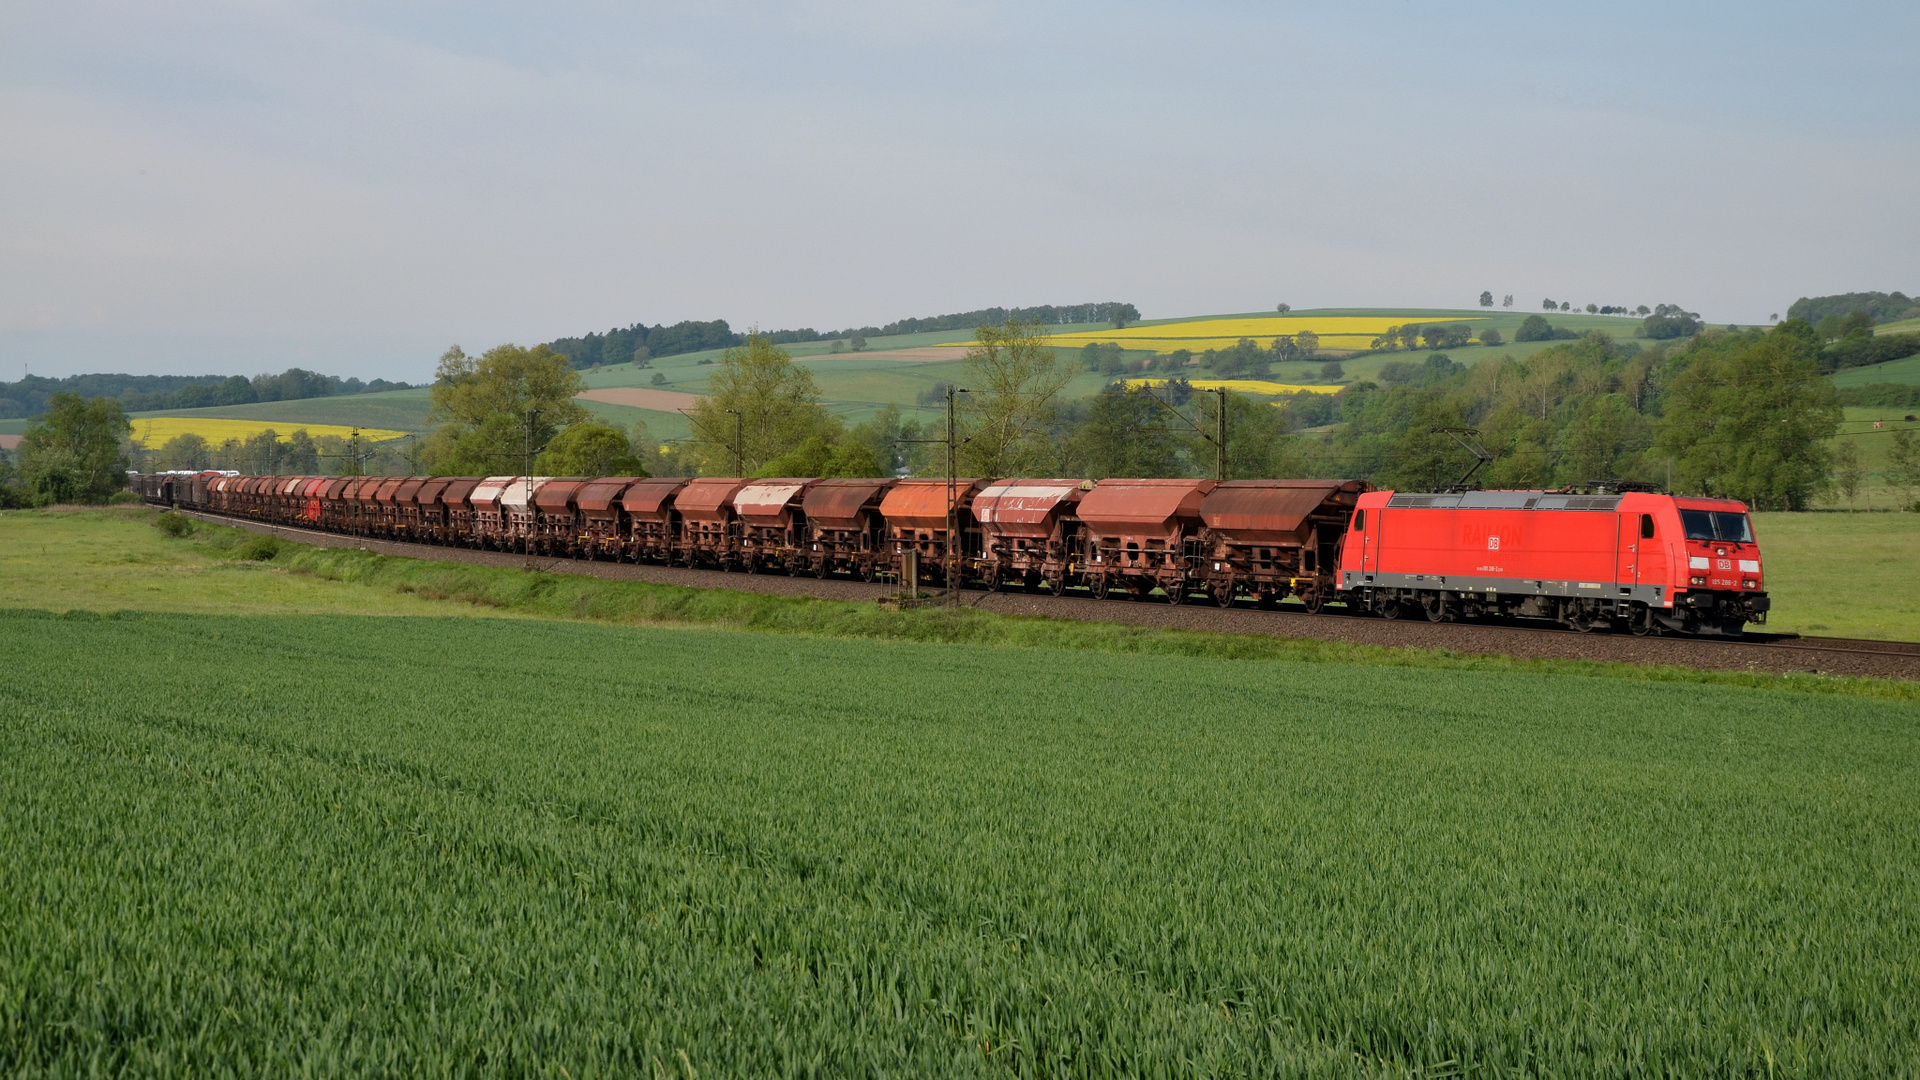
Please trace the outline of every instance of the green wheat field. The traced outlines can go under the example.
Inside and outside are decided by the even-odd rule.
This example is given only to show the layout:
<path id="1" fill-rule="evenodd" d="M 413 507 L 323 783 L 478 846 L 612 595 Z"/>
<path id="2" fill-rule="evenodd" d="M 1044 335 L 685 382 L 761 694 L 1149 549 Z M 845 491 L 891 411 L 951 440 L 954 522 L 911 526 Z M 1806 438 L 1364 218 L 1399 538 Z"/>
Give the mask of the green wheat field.
<path id="1" fill-rule="evenodd" d="M 1849 684 L 1663 679 L 1568 666 L 1479 666 L 1351 653 L 1220 658 L 1057 642 L 1048 646 L 859 638 L 829 619 L 802 633 L 545 617 L 462 598 L 297 570 L 295 552 L 162 536 L 131 513 L 0 518 L 12 575 L 62 572 L 119 612 L 39 610 L 9 592 L 0 621 L 0 1074 L 911 1076 L 1901 1075 L 1915 1072 L 1920 1018 L 1920 730 L 1911 696 Z M 34 554 L 35 519 L 94 536 L 92 545 Z M 210 607 L 181 610 L 196 580 L 223 583 Z"/>

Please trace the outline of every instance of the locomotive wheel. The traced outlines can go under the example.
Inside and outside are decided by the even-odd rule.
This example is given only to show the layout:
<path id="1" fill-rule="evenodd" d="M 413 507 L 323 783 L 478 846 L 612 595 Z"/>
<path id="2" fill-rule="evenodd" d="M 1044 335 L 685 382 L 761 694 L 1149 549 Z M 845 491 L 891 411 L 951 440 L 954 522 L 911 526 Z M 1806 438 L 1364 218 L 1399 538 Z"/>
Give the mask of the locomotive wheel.
<path id="1" fill-rule="evenodd" d="M 1397 598 L 1384 601 L 1379 610 L 1380 617 L 1387 620 L 1397 620 L 1401 613 L 1401 603 Z"/>
<path id="2" fill-rule="evenodd" d="M 1422 605 L 1428 621 L 1435 623 L 1443 622 L 1447 616 L 1447 599 L 1444 592 L 1432 591 L 1422 598 Z"/>
<path id="3" fill-rule="evenodd" d="M 1633 636 L 1647 636 L 1656 631 L 1657 627 L 1651 608 L 1641 604 L 1636 604 L 1629 619 L 1629 630 Z"/>
<path id="4" fill-rule="evenodd" d="M 1234 604 L 1236 589 L 1231 583 L 1215 583 L 1210 591 L 1217 606 L 1221 608 L 1229 608 Z"/>

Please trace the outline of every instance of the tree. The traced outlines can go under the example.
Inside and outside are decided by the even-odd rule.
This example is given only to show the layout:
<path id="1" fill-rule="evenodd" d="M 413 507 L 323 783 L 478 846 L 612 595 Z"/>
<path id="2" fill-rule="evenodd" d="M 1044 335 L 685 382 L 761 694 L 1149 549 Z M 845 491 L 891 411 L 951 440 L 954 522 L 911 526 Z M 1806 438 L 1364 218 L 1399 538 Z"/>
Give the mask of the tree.
<path id="1" fill-rule="evenodd" d="M 801 445 L 815 435 L 831 443 L 837 441 L 840 425 L 819 402 L 812 371 L 793 364 L 790 353 L 770 343 L 764 335 L 752 335 L 745 344 L 724 351 L 709 382 L 709 393 L 692 409 L 693 448 L 704 476 L 753 475 L 766 463 Z M 740 437 L 740 462 L 735 462 L 735 431 Z"/>
<path id="2" fill-rule="evenodd" d="M 1502 303 L 1503 308 L 1511 309 L 1514 302 L 1514 298 L 1513 294 L 1505 294 Z"/>
<path id="3" fill-rule="evenodd" d="M 1185 472 L 1179 457 L 1180 440 L 1172 425 L 1181 423 L 1153 399 L 1153 391 L 1145 387 L 1129 388 L 1117 383 L 1109 385 L 1086 405 L 1084 417 L 1075 425 L 1065 448 L 1063 465 L 1067 471 L 1090 478 L 1175 476 Z"/>
<path id="4" fill-rule="evenodd" d="M 455 345 L 442 355 L 431 391 L 430 419 L 444 422 L 421 448 L 422 467 L 435 474 L 490 474 L 523 469 L 527 449 L 538 452 L 565 426 L 585 420 L 590 414 L 571 399 L 586 387 L 578 373 L 570 368 L 568 357 L 543 345 L 527 348 L 506 343 L 475 359 Z"/>
<path id="5" fill-rule="evenodd" d="M 757 478 L 795 477 L 850 478 L 876 478 L 887 475 L 871 450 L 860 442 L 850 439 L 836 447 L 823 436 L 817 434 L 765 464 L 753 474 Z"/>
<path id="6" fill-rule="evenodd" d="M 535 472 L 546 475 L 581 477 L 620 476 L 651 476 L 635 453 L 627 434 L 596 419 L 589 419 L 569 426 L 552 438 L 534 463 Z"/>
<path id="7" fill-rule="evenodd" d="M 175 436 L 160 447 L 157 465 L 162 469 L 199 471 L 209 468 L 211 459 L 209 446 L 202 436 L 189 432 Z"/>
<path id="8" fill-rule="evenodd" d="M 1542 309 L 1548 311 L 1558 310 L 1559 304 L 1549 298 L 1542 301 Z"/>
<path id="9" fill-rule="evenodd" d="M 1920 482 L 1920 439 L 1916 439 L 1914 429 L 1902 427 L 1893 431 L 1887 455 L 1887 465 L 1885 475 L 1890 484 L 1898 485 L 1902 491 L 1901 508 L 1906 509 L 1917 509 L 1913 491 Z"/>
<path id="10" fill-rule="evenodd" d="M 1292 310 L 1290 304 L 1289 304 L 1283 302 L 1276 305 L 1276 312 L 1283 315 L 1288 313 Z"/>
<path id="11" fill-rule="evenodd" d="M 862 334 L 856 333 L 850 338 L 852 351 L 863 351 L 867 346 L 867 338 Z"/>
<path id="12" fill-rule="evenodd" d="M 1515 342 L 1526 342 L 1550 340 L 1554 337 L 1553 328 L 1543 315 L 1534 314 L 1526 317 L 1515 334 Z"/>
<path id="13" fill-rule="evenodd" d="M 305 428 L 295 429 L 289 437 L 283 457 L 283 466 L 287 472 L 294 475 L 311 476 L 320 472 L 318 447 Z"/>
<path id="14" fill-rule="evenodd" d="M 1672 381 L 1659 437 L 1660 446 L 1675 458 L 1679 488 L 1741 499 L 1760 509 L 1799 510 L 1827 486 L 1831 453 L 1824 441 L 1832 437 L 1842 416 L 1832 384 L 1818 376 L 1816 337 L 1791 321 L 1769 333 L 1730 334 L 1697 344 L 1679 357 L 1684 365 Z"/>
<path id="15" fill-rule="evenodd" d="M 1073 377 L 1072 369 L 1058 360 L 1039 323 L 1009 321 L 1000 326 L 983 326 L 975 329 L 975 343 L 964 358 L 970 393 L 963 398 L 968 441 L 961 451 L 961 459 L 972 474 L 998 477 L 1028 475 L 1039 466 L 1051 462 L 1055 455 L 1045 431 L 1059 393 Z"/>
<path id="16" fill-rule="evenodd" d="M 1117 330 L 1123 328 L 1130 322 L 1136 322 L 1141 318 L 1137 309 L 1132 303 L 1115 303 L 1112 307 L 1112 323 Z"/>
<path id="17" fill-rule="evenodd" d="M 1494 305 L 1494 295 L 1489 291 L 1483 291 L 1480 295 L 1479 300 L 1480 306 L 1490 308 Z"/>
<path id="18" fill-rule="evenodd" d="M 1599 309 L 1598 305 L 1591 303 L 1586 305 L 1586 311 L 1590 314 L 1598 313 Z"/>
<path id="19" fill-rule="evenodd" d="M 107 397 L 84 399 L 73 393 L 55 393 L 48 400 L 48 409 L 28 427 L 19 445 L 20 474 L 26 490 L 37 505 L 71 502 L 102 502 L 114 492 L 126 487 L 126 460 L 121 446 L 132 430 L 119 402 Z"/>
<path id="20" fill-rule="evenodd" d="M 1482 344 L 1489 347 L 1501 345 L 1504 339 L 1499 330 L 1493 327 L 1487 327 L 1480 332 L 1479 339 Z"/>
<path id="21" fill-rule="evenodd" d="M 1857 446 L 1852 440 L 1839 441 L 1834 449 L 1834 485 L 1839 494 L 1846 500 L 1849 509 L 1853 508 L 1854 502 L 1862 486 L 1865 476 Z"/>
<path id="22" fill-rule="evenodd" d="M 1310 330 L 1302 330 L 1294 335 L 1294 342 L 1298 351 L 1297 356 L 1302 359 L 1309 359 L 1316 355 L 1320 347 L 1319 335 Z"/>
<path id="23" fill-rule="evenodd" d="M 1342 364 L 1337 360 L 1329 360 L 1322 365 L 1319 372 L 1322 379 L 1329 382 L 1337 381 L 1343 378 L 1345 374 Z"/>

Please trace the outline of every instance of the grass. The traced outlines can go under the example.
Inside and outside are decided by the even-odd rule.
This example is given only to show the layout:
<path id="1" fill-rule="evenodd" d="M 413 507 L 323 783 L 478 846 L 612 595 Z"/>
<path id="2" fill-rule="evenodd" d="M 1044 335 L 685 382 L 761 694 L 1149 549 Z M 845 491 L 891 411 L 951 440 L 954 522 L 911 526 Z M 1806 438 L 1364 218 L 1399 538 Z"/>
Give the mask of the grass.
<path id="1" fill-rule="evenodd" d="M 1888 361 L 1877 364 L 1841 370 L 1830 376 L 1835 385 L 1843 387 L 1872 385 L 1877 383 L 1920 384 L 1920 354 L 1901 359 Z"/>
<path id="2" fill-rule="evenodd" d="M 1764 554 L 1768 589 L 1774 605 L 1767 631 L 1920 642 L 1920 513 L 1755 513 L 1755 527 Z"/>
<path id="3" fill-rule="evenodd" d="M 1888 1075 L 1913 1066 L 1920 896 L 1920 744 L 1908 703 L 1573 676 L 1131 656 L 532 621 L 148 614 L 103 618 L 0 611 L 11 675 L 0 687 L 0 1072 L 651 1075 L 1466 1075 Z"/>
<path id="4" fill-rule="evenodd" d="M 223 526 L 199 524 L 185 540 L 167 539 L 149 526 L 153 512 L 135 507 L 106 511 L 23 512 L 0 515 L 0 550 L 8 551 L 0 604 L 55 611 L 342 612 L 361 610 L 379 614 L 496 614 L 657 626 L 712 627 L 848 639 L 1026 647 L 1037 649 L 1258 661 L 1361 663 L 1453 670 L 1530 671 L 1920 699 L 1920 683 L 1749 672 L 1725 672 L 1580 661 L 1530 660 L 1275 637 L 1147 629 L 1130 625 L 1005 616 L 968 609 L 881 610 L 877 605 L 684 587 L 377 555 L 351 548 L 320 549 Z"/>

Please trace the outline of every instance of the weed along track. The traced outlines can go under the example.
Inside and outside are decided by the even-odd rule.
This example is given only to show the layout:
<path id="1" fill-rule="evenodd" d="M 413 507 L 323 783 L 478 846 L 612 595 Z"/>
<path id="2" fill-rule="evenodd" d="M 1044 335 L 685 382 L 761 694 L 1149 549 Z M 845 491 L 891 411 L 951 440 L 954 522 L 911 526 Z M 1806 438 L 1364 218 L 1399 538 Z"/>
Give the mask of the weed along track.
<path id="1" fill-rule="evenodd" d="M 1327 612 L 1309 615 L 1303 610 L 1177 606 L 1151 602 L 1097 601 L 1081 596 L 969 590 L 959 600 L 972 609 L 994 613 L 1134 625 L 1145 627 L 1314 639 L 1362 645 L 1447 650 L 1458 653 L 1537 659 L 1569 659 L 1677 666 L 1720 671 L 1801 672 L 1920 681 L 1920 644 L 1821 638 L 1724 640 L 1577 632 L 1536 627 L 1377 619 Z M 846 601 L 874 601 L 897 593 L 897 587 L 836 578 L 794 577 L 576 559 L 537 557 L 336 534 L 211 515 L 193 515 L 211 523 L 231 525 L 324 548 L 349 548 L 422 559 L 503 567 L 530 567 L 545 571 L 709 589 L 720 588 L 782 596 L 803 596 Z"/>

